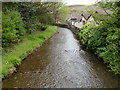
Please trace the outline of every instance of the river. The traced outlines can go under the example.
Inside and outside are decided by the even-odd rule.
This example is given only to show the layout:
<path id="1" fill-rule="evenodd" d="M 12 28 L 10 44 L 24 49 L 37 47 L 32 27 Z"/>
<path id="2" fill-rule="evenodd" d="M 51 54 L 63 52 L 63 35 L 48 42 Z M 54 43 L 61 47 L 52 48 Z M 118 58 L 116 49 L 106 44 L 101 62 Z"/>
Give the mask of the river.
<path id="1" fill-rule="evenodd" d="M 59 29 L 57 35 L 56 33 L 53 37 L 46 41 L 44 45 L 37 49 L 36 50 L 33 54 L 29 55 L 26 59 L 22 61 L 22 63 L 17 69 L 18 72 L 5 79 L 2 84 L 3 88 L 92 88 L 117 88 L 119 87 L 118 80 L 120 80 L 118 76 L 115 75 L 111 72 L 109 70 L 103 62 L 102 60 L 92 53 L 84 49 L 84 47 L 80 44 L 79 40 L 77 40 L 75 36 L 71 31 L 71 30 L 64 28 L 57 28 Z"/>

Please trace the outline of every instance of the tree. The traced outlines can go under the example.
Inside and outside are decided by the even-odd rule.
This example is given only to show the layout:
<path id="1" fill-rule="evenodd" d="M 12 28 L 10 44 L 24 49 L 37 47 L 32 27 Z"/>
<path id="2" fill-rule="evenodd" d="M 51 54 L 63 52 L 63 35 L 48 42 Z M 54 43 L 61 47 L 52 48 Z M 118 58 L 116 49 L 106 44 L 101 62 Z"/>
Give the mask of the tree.
<path id="1" fill-rule="evenodd" d="M 21 37 L 27 34 L 30 34 L 35 31 L 39 29 L 40 30 L 46 27 L 46 25 L 50 24 L 52 25 L 56 23 L 56 19 L 58 21 L 65 21 L 65 17 L 67 13 L 65 12 L 67 12 L 65 8 L 66 8 L 65 4 L 64 4 L 61 2 L 4 2 L 2 3 L 3 5 L 2 9 L 3 13 L 3 27 L 2 31 L 3 35 L 3 39 L 2 40 L 4 47 L 8 47 L 12 44 L 10 43 L 15 43 L 21 40 Z"/>
<path id="2" fill-rule="evenodd" d="M 105 1 L 101 0 L 101 1 L 97 3 L 99 4 L 96 4 L 103 8 L 106 13 L 108 12 L 104 9 L 106 8 L 110 9 L 113 13 L 109 15 L 108 13 L 108 16 L 112 17 L 110 18 L 108 19 L 110 20 L 106 20 L 105 23 L 102 24 L 108 23 L 106 24 L 112 25 L 110 24 L 117 26 L 119 29 L 120 27 L 120 1 L 116 2 L 112 2 L 112 0 L 103 0 Z M 103 5 L 103 3 L 104 3 L 104 4 Z"/>
<path id="3" fill-rule="evenodd" d="M 61 8 L 55 13 L 56 22 L 59 22 L 64 23 L 66 21 L 68 13 L 68 7 L 63 4 Z"/>
<path id="4" fill-rule="evenodd" d="M 112 13 L 109 15 L 107 15 L 111 17 L 109 18 L 107 18 L 103 20 L 101 24 L 99 24 L 99 28 L 102 28 L 101 32 L 103 29 L 102 35 L 103 35 L 105 40 L 105 44 L 106 46 L 98 49 L 101 50 L 101 55 L 108 64 L 109 62 L 109 66 L 112 70 L 113 71 L 117 74 L 120 74 L 120 47 L 119 49 L 120 45 L 120 1 L 116 2 L 112 2 L 112 0 L 104 0 L 104 5 L 102 2 L 102 5 L 100 1 L 98 4 L 99 6 L 105 9 L 106 8 L 110 9 L 113 13 Z M 107 56 L 109 57 L 106 57 Z"/>

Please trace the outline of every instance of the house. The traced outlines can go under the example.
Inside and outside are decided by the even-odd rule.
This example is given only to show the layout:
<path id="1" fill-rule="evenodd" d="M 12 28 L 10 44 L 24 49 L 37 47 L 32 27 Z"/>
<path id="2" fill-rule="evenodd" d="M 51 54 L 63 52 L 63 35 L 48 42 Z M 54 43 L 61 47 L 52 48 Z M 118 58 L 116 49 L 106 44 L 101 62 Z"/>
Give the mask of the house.
<path id="1" fill-rule="evenodd" d="M 82 27 L 80 26 L 84 25 L 89 22 L 94 22 L 94 19 L 91 14 L 87 13 L 82 13 L 84 14 L 77 14 L 69 15 L 68 18 L 67 22 L 71 25 L 78 27 Z"/>
<path id="2" fill-rule="evenodd" d="M 85 24 L 90 22 L 91 23 L 95 23 L 95 19 L 102 21 L 104 17 L 105 18 L 109 18 L 107 19 L 111 18 L 111 17 L 107 15 L 113 13 L 111 12 L 100 11 L 96 11 L 92 14 L 88 13 L 77 14 L 73 14 L 68 16 L 68 20 L 67 21 L 69 25 L 72 25 L 76 27 L 80 27 L 84 25 L 85 25 Z"/>
<path id="3" fill-rule="evenodd" d="M 83 25 L 87 23 L 87 21 L 91 15 L 87 13 L 83 13 L 82 15 L 81 13 L 82 19 L 82 21 Z"/>
<path id="4" fill-rule="evenodd" d="M 81 25 L 82 23 L 81 24 L 82 16 L 78 14 L 74 15 L 76 14 L 72 15 L 69 15 L 68 18 L 67 22 L 69 22 L 69 24 L 77 27 Z"/>
<path id="5" fill-rule="evenodd" d="M 85 13 L 81 14 L 82 18 L 81 23 L 82 21 L 82 25 L 84 25 L 89 22 L 94 22 L 94 19 L 92 15 L 88 13 Z"/>
<path id="6" fill-rule="evenodd" d="M 77 18 L 71 18 L 70 20 L 72 25 L 74 25 L 75 27 L 77 20 Z"/>

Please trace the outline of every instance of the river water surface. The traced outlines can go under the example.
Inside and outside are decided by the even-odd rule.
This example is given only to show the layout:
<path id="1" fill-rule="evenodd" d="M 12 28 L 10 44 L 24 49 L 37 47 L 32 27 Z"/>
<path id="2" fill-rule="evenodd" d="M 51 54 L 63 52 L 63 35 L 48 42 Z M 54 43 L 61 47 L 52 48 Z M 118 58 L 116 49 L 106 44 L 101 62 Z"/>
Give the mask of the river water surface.
<path id="1" fill-rule="evenodd" d="M 42 46 L 38 49 L 31 55 L 28 56 L 22 63 L 18 68 L 18 72 L 14 74 L 8 78 L 4 80 L 3 81 L 3 85 L 2 83 L 3 88 L 55 88 L 82 88 L 99 88 L 115 88 L 119 87 L 118 80 L 119 80 L 118 76 L 116 76 L 106 68 L 106 65 L 104 65 L 102 60 L 101 60 L 92 53 L 87 51 L 84 49 L 82 47 L 79 42 L 75 37 L 73 33 L 68 29 L 64 28 L 57 28 L 59 29 L 58 32 L 60 32 L 56 34 L 51 38 Z"/>

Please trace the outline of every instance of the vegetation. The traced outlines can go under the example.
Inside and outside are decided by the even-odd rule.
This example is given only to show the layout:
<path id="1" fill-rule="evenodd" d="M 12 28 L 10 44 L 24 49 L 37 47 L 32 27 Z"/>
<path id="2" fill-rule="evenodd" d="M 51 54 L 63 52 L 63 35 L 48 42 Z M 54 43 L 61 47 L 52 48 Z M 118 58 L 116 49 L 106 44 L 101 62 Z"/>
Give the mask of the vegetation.
<path id="1" fill-rule="evenodd" d="M 113 13 L 109 15 L 110 17 L 111 18 L 106 18 L 102 19 L 102 22 L 99 18 L 98 21 L 96 18 L 97 26 L 92 24 L 88 24 L 84 26 L 81 28 L 80 29 L 79 35 L 83 44 L 86 45 L 87 48 L 93 50 L 97 55 L 101 57 L 111 70 L 116 74 L 120 74 L 120 20 L 119 22 L 120 18 L 120 14 L 119 16 L 120 8 L 120 2 L 116 2 L 112 3 L 111 2 L 104 4 L 104 8 L 105 7 L 110 7 L 114 8 L 114 9 Z M 102 6 L 103 6 L 103 5 L 99 4 Z"/>
<path id="2" fill-rule="evenodd" d="M 4 47 L 8 47 L 13 43 L 19 42 L 22 38 L 21 37 L 25 34 L 25 30 L 23 22 L 21 16 L 19 12 L 15 10 L 9 11 L 11 10 L 7 10 L 4 14 L 3 12 L 3 16 L 2 20 L 3 18 L 2 23 L 3 24 L 2 27 L 3 27 L 2 32 L 2 43 L 3 41 L 2 46 Z"/>
<path id="3" fill-rule="evenodd" d="M 22 42 L 17 45 L 11 50 L 6 53 L 5 52 L 2 58 L 2 62 L 3 60 L 2 65 L 3 65 L 2 68 L 2 75 L 0 75 L 0 77 L 5 77 L 3 76 L 11 72 L 10 71 L 9 69 L 14 68 L 14 66 L 16 66 L 20 64 L 23 59 L 37 47 L 41 46 L 45 40 L 46 40 L 52 36 L 56 31 L 57 33 L 57 28 L 54 26 L 48 26 L 46 30 L 41 32 L 42 31 L 38 31 L 33 33 L 28 36 L 24 37 L 23 42 Z"/>
<path id="4" fill-rule="evenodd" d="M 30 52 L 34 50 L 34 48 L 41 46 L 43 42 L 52 36 L 57 30 L 57 28 L 50 25 L 54 25 L 56 22 L 60 22 L 61 23 L 65 21 L 67 14 L 67 7 L 61 2 L 21 2 L 3 2 L 2 5 L 2 27 L 2 52 L 3 50 L 2 60 L 0 60 L 1 63 L 2 61 L 2 72 L 1 70 L 2 74 L 0 74 L 0 78 L 3 77 L 11 72 L 10 69 L 13 68 L 21 63 L 21 62 Z"/>
<path id="5" fill-rule="evenodd" d="M 4 2 L 3 5 L 3 16 L 2 14 L 3 21 L 2 19 L 3 27 L 2 31 L 3 37 L 2 42 L 3 48 L 6 48 L 12 45 L 13 44 L 17 43 L 21 41 L 23 36 L 27 35 L 25 34 L 30 34 L 35 31 L 37 30 L 44 29 L 43 27 L 47 27 L 43 25 L 48 25 L 48 24 L 52 25 L 59 21 L 60 22 L 64 22 L 66 19 L 67 13 L 67 7 L 61 2 L 53 2 L 55 3 L 46 2 L 42 3 L 38 2 L 30 3 L 32 2 Z"/>

